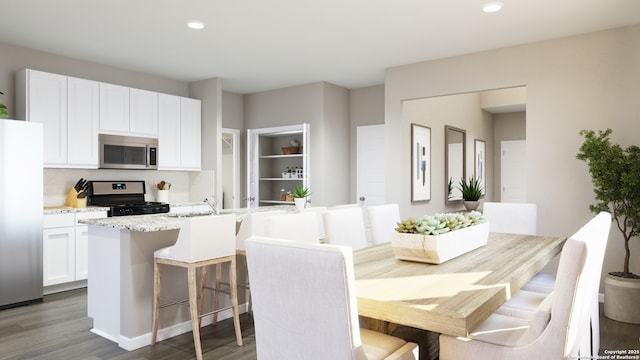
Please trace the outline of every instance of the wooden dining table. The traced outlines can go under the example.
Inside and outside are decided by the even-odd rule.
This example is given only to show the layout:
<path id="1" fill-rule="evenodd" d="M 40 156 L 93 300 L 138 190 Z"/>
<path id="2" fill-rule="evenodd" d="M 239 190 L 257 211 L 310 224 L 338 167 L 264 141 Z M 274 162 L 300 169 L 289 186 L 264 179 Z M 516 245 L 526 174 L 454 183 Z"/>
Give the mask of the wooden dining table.
<path id="1" fill-rule="evenodd" d="M 387 333 L 391 332 L 390 324 L 400 324 L 429 331 L 456 336 L 466 336 L 478 325 L 485 320 L 539 271 L 560 253 L 566 238 L 560 237 L 524 235 L 498 233 L 490 233 L 486 245 L 438 265 L 396 259 L 390 242 L 354 251 L 354 262 L 359 315 L 368 320 L 370 328 Z"/>

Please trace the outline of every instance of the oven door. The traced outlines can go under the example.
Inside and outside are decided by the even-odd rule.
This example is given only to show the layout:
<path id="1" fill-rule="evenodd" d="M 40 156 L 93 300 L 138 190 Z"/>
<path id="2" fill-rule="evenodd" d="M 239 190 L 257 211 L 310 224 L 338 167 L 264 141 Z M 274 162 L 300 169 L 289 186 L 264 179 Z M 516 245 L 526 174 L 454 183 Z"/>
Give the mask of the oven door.
<path id="1" fill-rule="evenodd" d="M 157 152 L 157 140 L 154 139 L 108 135 L 100 134 L 100 168 L 107 169 L 157 169 L 157 164 L 156 160 Z"/>

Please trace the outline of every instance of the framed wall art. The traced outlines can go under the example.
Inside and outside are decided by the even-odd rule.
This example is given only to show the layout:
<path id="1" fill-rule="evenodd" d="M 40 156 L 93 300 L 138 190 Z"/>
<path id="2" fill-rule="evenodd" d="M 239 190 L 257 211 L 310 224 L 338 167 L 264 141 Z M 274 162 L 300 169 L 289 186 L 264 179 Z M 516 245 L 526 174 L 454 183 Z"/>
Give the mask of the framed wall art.
<path id="1" fill-rule="evenodd" d="M 411 124 L 411 177 L 412 201 L 426 201 L 431 199 L 431 150 L 430 146 L 431 140 L 431 128 L 416 124 Z"/>
<path id="2" fill-rule="evenodd" d="M 474 144 L 475 163 L 474 168 L 475 176 L 479 181 L 482 188 L 482 195 L 486 195 L 485 183 L 486 185 L 486 144 L 484 140 L 475 139 Z"/>

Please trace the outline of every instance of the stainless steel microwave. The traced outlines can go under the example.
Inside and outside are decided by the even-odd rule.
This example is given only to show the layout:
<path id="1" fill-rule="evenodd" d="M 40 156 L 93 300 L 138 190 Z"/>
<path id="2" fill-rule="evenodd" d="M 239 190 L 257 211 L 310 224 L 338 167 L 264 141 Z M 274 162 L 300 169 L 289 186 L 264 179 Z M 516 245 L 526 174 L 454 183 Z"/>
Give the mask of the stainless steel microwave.
<path id="1" fill-rule="evenodd" d="M 158 143 L 157 139 L 136 137 L 99 134 L 100 156 L 100 168 L 105 169 L 157 169 L 157 159 Z"/>

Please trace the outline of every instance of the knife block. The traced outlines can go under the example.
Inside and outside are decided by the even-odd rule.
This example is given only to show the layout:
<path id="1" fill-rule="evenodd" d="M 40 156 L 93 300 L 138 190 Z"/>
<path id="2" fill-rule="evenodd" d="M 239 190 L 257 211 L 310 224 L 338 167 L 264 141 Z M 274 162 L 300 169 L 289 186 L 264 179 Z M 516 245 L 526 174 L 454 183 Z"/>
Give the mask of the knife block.
<path id="1" fill-rule="evenodd" d="M 80 199 L 77 197 L 79 193 L 73 188 L 71 188 L 67 195 L 66 200 L 66 205 L 75 208 L 86 208 L 87 204 L 86 203 L 86 197 L 84 198 L 80 198 Z"/>

